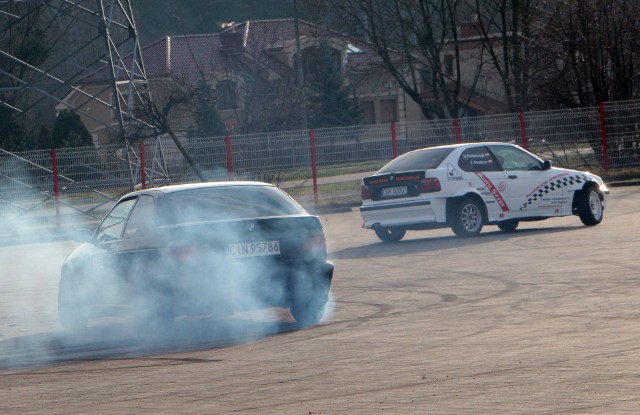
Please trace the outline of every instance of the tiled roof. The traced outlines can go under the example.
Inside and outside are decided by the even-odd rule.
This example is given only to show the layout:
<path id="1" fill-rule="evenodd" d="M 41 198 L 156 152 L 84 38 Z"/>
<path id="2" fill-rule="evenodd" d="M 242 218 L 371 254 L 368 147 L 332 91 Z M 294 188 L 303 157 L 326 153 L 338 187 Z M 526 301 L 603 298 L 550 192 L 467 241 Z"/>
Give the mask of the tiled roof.
<path id="1" fill-rule="evenodd" d="M 223 57 L 220 52 L 221 43 L 219 34 L 208 34 L 204 35 L 166 36 L 149 45 L 142 48 L 141 52 L 144 62 L 147 79 L 159 78 L 169 76 L 180 78 L 189 78 L 200 71 L 209 72 L 224 69 Z M 108 69 L 105 67 L 85 77 L 78 82 L 82 83 L 103 82 L 109 79 Z M 124 58 L 124 65 L 130 68 L 131 57 Z M 119 79 L 126 79 L 121 73 Z"/>
<path id="2" fill-rule="evenodd" d="M 142 48 L 141 52 L 144 62 L 147 79 L 151 79 L 171 76 L 186 80 L 195 79 L 200 71 L 207 73 L 217 72 L 226 70 L 227 58 L 223 49 L 222 37 L 231 33 L 237 33 L 241 38 L 244 53 L 279 73 L 292 69 L 273 56 L 272 52 L 276 52 L 283 47 L 291 47 L 295 39 L 295 26 L 294 19 L 276 19 L 274 20 L 252 20 L 235 24 L 218 34 L 187 35 L 179 36 L 166 36 Z M 328 35 L 338 39 L 342 36 L 314 24 L 299 20 L 299 30 L 301 39 L 319 37 Z M 376 55 L 361 45 L 357 46 L 366 53 L 349 55 L 349 66 L 354 67 L 379 61 Z M 107 68 L 103 68 L 81 79 L 79 83 L 95 83 L 104 82 L 109 79 Z M 131 56 L 125 59 L 125 65 L 130 66 Z"/>

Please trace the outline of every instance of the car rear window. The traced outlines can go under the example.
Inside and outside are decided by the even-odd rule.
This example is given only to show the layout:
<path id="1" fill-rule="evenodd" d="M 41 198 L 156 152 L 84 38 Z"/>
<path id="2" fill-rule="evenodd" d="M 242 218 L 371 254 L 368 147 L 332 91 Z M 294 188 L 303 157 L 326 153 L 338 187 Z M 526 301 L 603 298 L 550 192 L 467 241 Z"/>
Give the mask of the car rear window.
<path id="1" fill-rule="evenodd" d="M 186 190 L 167 194 L 163 199 L 159 209 L 164 222 L 171 224 L 189 223 L 231 219 L 292 215 L 305 213 L 304 210 L 278 188 L 269 186 L 231 186 Z"/>
<path id="2" fill-rule="evenodd" d="M 389 163 L 375 174 L 382 174 L 409 171 L 418 170 L 425 170 L 437 168 L 442 162 L 453 150 L 453 148 L 430 148 L 426 149 L 414 151 L 402 155 Z"/>

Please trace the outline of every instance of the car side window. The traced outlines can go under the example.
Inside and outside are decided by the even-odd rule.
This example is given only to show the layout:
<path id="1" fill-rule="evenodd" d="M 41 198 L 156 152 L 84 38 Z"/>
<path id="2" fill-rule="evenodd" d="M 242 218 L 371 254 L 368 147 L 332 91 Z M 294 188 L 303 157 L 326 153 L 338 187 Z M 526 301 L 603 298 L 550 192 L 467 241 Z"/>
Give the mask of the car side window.
<path id="1" fill-rule="evenodd" d="M 99 242 L 107 242 L 120 239 L 124 227 L 134 205 L 137 199 L 135 198 L 131 198 L 123 201 L 116 205 L 107 215 L 99 226 L 96 235 L 96 240 Z"/>
<path id="2" fill-rule="evenodd" d="M 469 148 L 463 151 L 458 161 L 459 167 L 463 170 L 469 172 L 496 171 L 500 170 L 495 161 L 492 155 L 485 146 L 475 147 Z"/>
<path id="3" fill-rule="evenodd" d="M 145 236 L 149 233 L 153 224 L 155 216 L 155 209 L 154 198 L 148 194 L 140 196 L 131 213 L 128 221 L 127 221 L 123 236 L 124 239 L 137 238 Z"/>
<path id="4" fill-rule="evenodd" d="M 543 163 L 538 158 L 517 147 L 509 146 L 491 146 L 490 148 L 493 153 L 500 162 L 504 170 L 509 171 L 518 171 L 543 170 Z"/>

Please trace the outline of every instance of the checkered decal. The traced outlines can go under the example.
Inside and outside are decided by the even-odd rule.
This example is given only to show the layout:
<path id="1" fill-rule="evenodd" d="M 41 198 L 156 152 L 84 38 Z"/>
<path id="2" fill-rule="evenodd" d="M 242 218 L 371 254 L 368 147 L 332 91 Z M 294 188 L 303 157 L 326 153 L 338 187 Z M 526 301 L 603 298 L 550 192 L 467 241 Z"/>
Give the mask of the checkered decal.
<path id="1" fill-rule="evenodd" d="M 533 194 L 529 198 L 526 203 L 524 203 L 520 210 L 524 210 L 525 209 L 534 202 L 545 195 L 567 186 L 584 183 L 587 181 L 587 177 L 584 175 L 573 175 L 569 176 L 566 176 L 553 181 L 545 185 Z"/>

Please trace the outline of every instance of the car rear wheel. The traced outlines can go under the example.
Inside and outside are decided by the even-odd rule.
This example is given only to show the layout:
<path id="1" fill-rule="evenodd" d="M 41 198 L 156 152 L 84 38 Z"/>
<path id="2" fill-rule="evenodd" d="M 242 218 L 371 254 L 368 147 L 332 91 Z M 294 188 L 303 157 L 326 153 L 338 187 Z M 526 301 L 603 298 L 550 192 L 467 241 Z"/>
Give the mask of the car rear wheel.
<path id="1" fill-rule="evenodd" d="M 588 188 L 576 193 L 576 205 L 579 217 L 585 226 L 593 226 L 599 224 L 603 218 L 603 212 L 602 197 L 595 187 L 589 186 Z"/>
<path id="2" fill-rule="evenodd" d="M 321 320 L 325 312 L 325 306 L 329 299 L 330 281 L 322 277 L 315 280 L 307 276 L 298 281 L 291 295 L 290 307 L 290 311 L 295 320 L 304 327 L 308 327 L 317 323 Z"/>
<path id="3" fill-rule="evenodd" d="M 500 230 L 506 233 L 510 233 L 515 231 L 519 225 L 519 221 L 515 220 L 508 220 L 506 221 L 498 222 L 497 226 L 498 226 Z"/>
<path id="4" fill-rule="evenodd" d="M 483 225 L 483 208 L 481 203 L 476 198 L 470 197 L 466 197 L 456 204 L 454 206 L 452 210 L 451 227 L 454 233 L 458 236 L 465 237 L 476 236 L 481 232 Z"/>
<path id="5" fill-rule="evenodd" d="M 170 287 L 162 281 L 149 277 L 154 274 L 149 271 L 140 271 L 134 275 L 131 297 L 129 299 L 130 306 L 132 307 L 134 320 L 139 324 L 152 325 L 156 324 L 162 326 L 166 325 L 174 321 L 177 315 L 174 302 L 174 296 Z"/>
<path id="6" fill-rule="evenodd" d="M 293 318 L 304 327 L 307 327 L 315 324 L 320 321 L 324 314 L 324 312 L 326 301 L 322 301 L 312 298 L 305 299 L 298 299 L 292 302 L 290 309 Z"/>
<path id="7" fill-rule="evenodd" d="M 401 240 L 406 234 L 406 230 L 394 228 L 380 227 L 374 229 L 376 234 L 378 238 L 384 242 L 397 242 Z"/>

